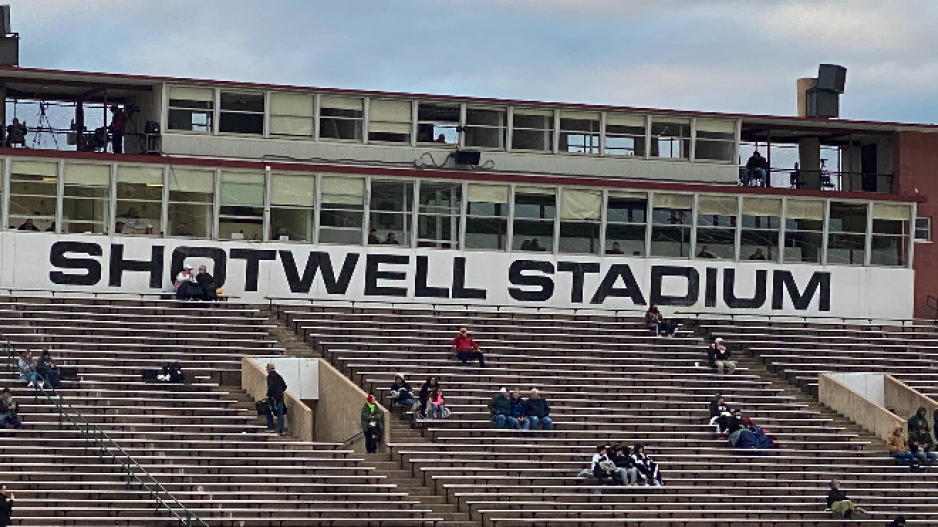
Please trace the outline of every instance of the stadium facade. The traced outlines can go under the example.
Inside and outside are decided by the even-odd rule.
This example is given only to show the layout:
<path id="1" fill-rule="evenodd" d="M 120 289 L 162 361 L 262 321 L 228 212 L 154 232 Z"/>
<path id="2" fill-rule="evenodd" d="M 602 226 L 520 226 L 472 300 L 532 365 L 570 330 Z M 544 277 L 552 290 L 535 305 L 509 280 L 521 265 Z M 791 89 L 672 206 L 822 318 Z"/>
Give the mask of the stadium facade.
<path id="1" fill-rule="evenodd" d="M 931 229 L 938 178 L 932 157 L 938 149 L 938 127 L 928 125 L 686 111 L 347 90 L 21 68 L 0 68 L 6 124 L 15 117 L 29 126 L 24 148 L 3 148 L 0 217 L 9 230 L 0 233 L 0 289 L 158 294 L 167 291 L 183 262 L 207 265 L 226 293 L 254 303 L 272 298 L 469 304 L 640 311 L 653 302 L 670 311 L 898 319 L 935 315 L 927 299 L 938 294 Z M 127 109 L 128 120 L 123 154 L 112 154 L 95 130 L 107 124 L 112 103 Z M 763 153 L 770 171 L 759 186 L 741 185 L 747 159 L 755 149 Z M 29 219 L 40 232 L 18 230 Z"/>

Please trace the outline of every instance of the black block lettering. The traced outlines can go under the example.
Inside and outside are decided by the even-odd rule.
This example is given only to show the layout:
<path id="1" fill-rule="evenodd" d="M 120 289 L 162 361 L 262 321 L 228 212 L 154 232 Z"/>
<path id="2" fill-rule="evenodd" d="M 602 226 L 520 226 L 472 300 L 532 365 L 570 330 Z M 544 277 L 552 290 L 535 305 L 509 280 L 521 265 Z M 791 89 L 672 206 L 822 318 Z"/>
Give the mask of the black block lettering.
<path id="1" fill-rule="evenodd" d="M 366 266 L 365 287 L 364 294 L 367 296 L 380 296 L 403 297 L 407 297 L 407 289 L 394 287 L 379 287 L 377 283 L 380 280 L 384 280 L 401 281 L 406 280 L 406 273 L 395 271 L 381 271 L 378 267 L 382 264 L 405 265 L 409 264 L 409 257 L 404 255 L 376 254 L 368 254 L 366 261 Z"/>
<path id="2" fill-rule="evenodd" d="M 631 298 L 633 304 L 644 306 L 646 302 L 639 286 L 636 281 L 629 265 L 627 264 L 613 264 L 608 270 L 602 282 L 589 303 L 594 304 L 603 304 L 606 298 L 610 297 L 627 298 Z M 615 287 L 617 282 L 620 277 L 621 277 L 625 285 L 624 289 Z"/>
<path id="3" fill-rule="evenodd" d="M 231 250 L 230 254 L 232 259 L 244 259 L 247 263 L 245 275 L 245 291 L 258 291 L 259 262 L 263 260 L 268 261 L 275 260 L 277 253 L 273 250 L 262 250 L 238 248 Z"/>
<path id="4" fill-rule="evenodd" d="M 465 288 L 466 274 L 466 257 L 455 257 L 453 261 L 453 271 L 452 298 L 481 299 L 486 299 L 487 292 L 483 289 Z"/>
<path id="5" fill-rule="evenodd" d="M 804 290 L 803 294 L 799 293 L 797 285 L 790 271 L 777 270 L 773 271 L 773 289 L 772 310 L 784 310 L 783 289 L 787 289 L 794 308 L 798 310 L 807 310 L 817 291 L 820 287 L 819 311 L 830 311 L 830 282 L 831 274 L 827 272 L 814 272 Z"/>
<path id="6" fill-rule="evenodd" d="M 67 253 L 77 253 L 100 257 L 103 253 L 101 246 L 95 243 L 61 241 L 53 244 L 50 250 L 50 264 L 57 268 L 64 269 L 85 270 L 84 274 L 73 274 L 56 271 L 50 272 L 49 278 L 54 284 L 63 285 L 72 285 L 89 286 L 96 285 L 101 280 L 102 272 L 101 265 L 98 260 L 89 258 L 69 258 Z"/>
<path id="7" fill-rule="evenodd" d="M 122 276 L 124 271 L 139 272 L 150 272 L 149 287 L 158 289 L 162 288 L 163 263 L 164 253 L 164 247 L 155 245 L 151 247 L 151 259 L 147 261 L 137 260 L 126 260 L 123 258 L 124 250 L 124 244 L 111 244 L 109 272 L 109 286 L 114 287 L 120 287 L 122 284 Z"/>
<path id="8" fill-rule="evenodd" d="M 529 291 L 513 287 L 508 290 L 511 297 L 516 300 L 541 302 L 549 300 L 553 294 L 555 285 L 553 280 L 550 276 L 525 275 L 523 271 L 537 271 L 546 275 L 554 275 L 554 267 L 552 263 L 544 261 L 524 260 L 515 260 L 509 268 L 509 282 L 513 285 L 535 287 L 539 287 L 539 290 Z"/>
<path id="9" fill-rule="evenodd" d="M 421 298 L 449 298 L 449 289 L 444 287 L 431 287 L 427 285 L 428 270 L 429 264 L 427 256 L 417 256 L 416 265 L 416 279 L 414 296 Z"/>
<path id="10" fill-rule="evenodd" d="M 767 280 L 767 271 L 763 269 L 756 270 L 756 283 L 754 295 L 750 298 L 738 298 L 735 294 L 735 269 L 729 268 L 724 269 L 723 296 L 724 303 L 730 308 L 745 309 L 756 309 L 762 307 L 765 303 L 767 296 L 766 288 Z"/>
<path id="11" fill-rule="evenodd" d="M 330 254 L 325 252 L 310 252 L 302 278 L 299 276 L 292 251 L 280 250 L 279 254 L 291 292 L 296 293 L 308 293 L 319 270 L 321 270 L 322 280 L 328 294 L 333 295 L 342 295 L 346 293 L 358 261 L 360 255 L 356 253 L 347 253 L 338 280 L 335 277 Z"/>
<path id="12" fill-rule="evenodd" d="M 584 277 L 586 273 L 593 273 L 598 274 L 600 270 L 600 265 L 596 263 L 570 262 L 562 261 L 558 263 L 558 272 L 570 272 L 573 276 L 571 294 L 571 303 L 583 303 L 583 297 Z"/>
<path id="13" fill-rule="evenodd" d="M 699 297 L 699 273 L 693 267 L 661 266 L 653 266 L 651 276 L 651 303 L 662 306 L 691 306 L 695 304 Z M 667 296 L 662 294 L 662 282 L 665 277 L 674 277 L 685 278 L 687 281 L 687 291 L 685 295 L 681 296 Z"/>

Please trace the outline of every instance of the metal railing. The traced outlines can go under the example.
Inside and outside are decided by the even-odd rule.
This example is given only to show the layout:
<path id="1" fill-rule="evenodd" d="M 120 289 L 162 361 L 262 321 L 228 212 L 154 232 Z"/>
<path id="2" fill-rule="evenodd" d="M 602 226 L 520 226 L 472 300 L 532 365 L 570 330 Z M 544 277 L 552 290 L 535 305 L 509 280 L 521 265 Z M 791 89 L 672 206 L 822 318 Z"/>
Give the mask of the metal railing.
<path id="1" fill-rule="evenodd" d="M 186 527 L 200 526 L 208 527 L 208 524 L 187 508 L 161 484 L 141 465 L 98 426 L 90 422 L 56 391 L 50 384 L 43 382 L 43 387 L 36 383 L 34 401 L 39 402 L 40 393 L 51 404 L 58 414 L 60 428 L 64 427 L 66 421 L 77 430 L 85 441 L 85 453 L 89 451 L 89 444 L 93 442 L 97 446 L 99 461 L 109 457 L 120 465 L 127 476 L 127 488 L 130 489 L 134 482 L 144 489 L 155 503 L 154 516 L 159 517 L 164 510 Z M 19 373 L 18 358 L 13 345 L 5 335 L 0 334 L 3 349 L 10 365 Z"/>
<path id="2" fill-rule="evenodd" d="M 864 192 L 890 194 L 894 193 L 894 176 L 890 174 L 863 174 L 856 172 L 844 172 L 824 170 L 797 170 L 789 168 L 770 167 L 766 179 L 751 178 L 746 185 L 746 167 L 739 167 L 739 184 L 744 186 L 751 186 L 792 189 L 808 189 L 828 191 L 851 192 Z"/>

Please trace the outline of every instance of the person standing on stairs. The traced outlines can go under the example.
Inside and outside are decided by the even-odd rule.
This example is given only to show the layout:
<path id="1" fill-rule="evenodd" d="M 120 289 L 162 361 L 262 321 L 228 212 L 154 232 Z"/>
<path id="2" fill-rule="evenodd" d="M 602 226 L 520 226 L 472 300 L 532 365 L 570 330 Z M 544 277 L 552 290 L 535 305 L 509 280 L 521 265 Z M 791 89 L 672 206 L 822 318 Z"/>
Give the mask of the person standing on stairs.
<path id="1" fill-rule="evenodd" d="M 361 410 L 361 429 L 365 439 L 367 453 L 372 454 L 376 453 L 380 442 L 383 437 L 383 431 L 384 417 L 383 412 L 376 403 L 373 395 L 369 394 Z"/>
<path id="2" fill-rule="evenodd" d="M 267 395 L 270 405 L 270 412 L 267 416 L 267 427 L 268 431 L 274 431 L 274 416 L 276 415 L 278 428 L 277 433 L 281 436 L 285 435 L 284 418 L 284 394 L 287 388 L 287 384 L 275 369 L 275 365 L 269 362 L 266 367 L 267 375 Z"/>

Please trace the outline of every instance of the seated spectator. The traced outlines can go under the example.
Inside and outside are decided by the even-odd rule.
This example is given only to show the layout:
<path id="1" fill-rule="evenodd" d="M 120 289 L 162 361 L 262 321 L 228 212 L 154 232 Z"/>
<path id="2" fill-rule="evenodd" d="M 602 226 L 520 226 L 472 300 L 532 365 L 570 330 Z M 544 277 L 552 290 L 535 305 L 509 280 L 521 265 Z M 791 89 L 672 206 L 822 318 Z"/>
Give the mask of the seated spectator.
<path id="1" fill-rule="evenodd" d="M 707 245 L 703 246 L 699 253 L 698 252 L 697 258 L 701 258 L 712 259 L 716 258 L 716 257 L 709 249 Z"/>
<path id="2" fill-rule="evenodd" d="M 890 454 L 899 464 L 903 464 L 914 468 L 916 458 L 909 448 L 909 444 L 902 432 L 902 428 L 900 424 L 896 424 L 893 429 L 889 437 L 887 437 L 886 444 Z"/>
<path id="3" fill-rule="evenodd" d="M 924 464 L 929 467 L 933 465 L 938 458 L 938 454 L 933 452 L 934 446 L 934 441 L 931 435 L 930 427 L 926 418 L 926 407 L 919 407 L 915 415 L 910 418 L 908 422 L 908 437 L 910 449 L 920 463 Z"/>
<path id="4" fill-rule="evenodd" d="M 866 511 L 861 508 L 857 507 L 849 500 L 844 491 L 840 489 L 840 482 L 833 479 L 830 483 L 830 490 L 827 497 L 827 507 L 833 514 L 842 516 L 847 519 L 851 519 L 859 515 L 865 514 Z"/>
<path id="5" fill-rule="evenodd" d="M 632 460 L 642 484 L 646 486 L 650 484 L 657 486 L 664 486 L 658 466 L 649 456 L 645 454 L 643 445 L 637 444 L 633 447 Z"/>
<path id="6" fill-rule="evenodd" d="M 48 349 L 44 349 L 36 364 L 36 371 L 38 374 L 41 381 L 47 382 L 54 388 L 58 388 L 61 383 L 61 377 Z"/>
<path id="7" fill-rule="evenodd" d="M 185 375 L 182 369 L 180 361 L 174 361 L 176 362 L 164 364 L 162 367 L 162 374 L 157 376 L 158 379 L 165 382 L 180 383 L 185 382 Z"/>
<path id="8" fill-rule="evenodd" d="M 776 438 L 772 435 L 770 430 L 764 429 L 753 422 L 750 418 L 747 417 L 742 419 L 744 427 L 746 427 L 755 437 L 758 450 L 759 449 L 769 449 L 780 448 Z"/>
<path id="9" fill-rule="evenodd" d="M 176 290 L 176 296 L 177 300 L 194 300 L 201 299 L 201 290 L 195 277 L 192 272 L 193 267 L 189 264 L 185 264 L 180 272 L 175 279 L 174 286 Z"/>
<path id="10" fill-rule="evenodd" d="M 384 242 L 384 244 L 395 245 L 400 245 L 400 244 L 396 238 L 396 236 L 394 232 L 388 232 L 388 233 Z"/>
<path id="11" fill-rule="evenodd" d="M 43 388 L 43 382 L 39 380 L 39 376 L 35 368 L 35 361 L 32 352 L 27 350 L 28 351 L 19 351 L 18 366 L 20 374 L 20 379 L 28 382 L 27 387 L 32 387 L 37 384 L 39 388 Z"/>
<path id="12" fill-rule="evenodd" d="M 529 421 L 529 430 L 535 430 L 540 423 L 544 431 L 544 437 L 548 436 L 548 431 L 552 430 L 552 421 L 549 416 L 550 412 L 550 407 L 548 401 L 540 395 L 536 388 L 531 388 L 529 397 L 525 402 L 524 414 Z"/>
<path id="13" fill-rule="evenodd" d="M 593 457 L 591 463 L 593 475 L 598 481 L 599 485 L 611 485 L 615 484 L 615 473 L 616 467 L 615 463 L 610 460 L 607 455 L 607 449 L 605 445 L 598 445 L 597 452 Z"/>
<path id="14" fill-rule="evenodd" d="M 218 299 L 217 294 L 217 287 L 213 276 L 207 272 L 206 266 L 201 265 L 195 279 L 201 294 L 201 299 L 209 301 L 215 301 Z"/>
<path id="15" fill-rule="evenodd" d="M 732 416 L 732 412 L 721 394 L 717 394 L 711 401 L 709 406 L 710 420 L 710 425 L 715 427 L 717 435 L 723 435 L 729 433 L 730 420 Z"/>
<path id="16" fill-rule="evenodd" d="M 747 161 L 746 167 L 743 180 L 743 186 L 751 186 L 754 180 L 756 180 L 756 186 L 762 186 L 762 182 L 766 178 L 768 166 L 766 159 L 762 157 L 759 151 L 754 151 L 752 155 Z"/>
<path id="17" fill-rule="evenodd" d="M 12 394 L 9 388 L 2 389 L 2 397 L 0 397 L 0 430 L 3 430 L 3 435 L 7 435 L 6 432 L 7 425 L 11 425 L 15 429 L 20 429 L 22 424 L 17 415 L 19 409 L 18 405 L 12 397 Z"/>
<path id="18" fill-rule="evenodd" d="M 24 231 L 32 231 L 39 232 L 39 228 L 34 224 L 33 218 L 27 218 L 24 223 L 19 226 L 17 230 Z"/>
<path id="19" fill-rule="evenodd" d="M 732 425 L 728 440 L 731 446 L 740 451 L 751 449 L 767 450 L 774 448 L 774 440 L 760 427 L 754 424 L 750 418 L 741 418 L 739 428 L 732 430 Z M 761 452 L 760 455 L 765 455 L 765 452 Z"/>
<path id="20" fill-rule="evenodd" d="M 619 242 L 613 242 L 612 247 L 612 248 L 607 250 L 606 253 L 608 255 L 622 255 L 625 253 L 621 250 Z"/>
<path id="21" fill-rule="evenodd" d="M 731 353 L 725 345 L 723 338 L 717 337 L 714 341 L 708 348 L 708 363 L 710 368 L 716 369 L 719 375 L 724 375 L 724 373 L 733 374 L 736 369 L 736 362 L 729 360 L 731 357 Z"/>
<path id="22" fill-rule="evenodd" d="M 415 403 L 413 391 L 410 385 L 400 373 L 394 377 L 394 382 L 390 388 L 390 396 L 395 402 L 410 410 L 415 410 Z"/>
<path id="23" fill-rule="evenodd" d="M 416 418 L 425 418 L 429 413 L 429 397 L 440 385 L 440 384 L 436 376 L 430 376 L 421 387 L 419 398 L 419 406 Z"/>
<path id="24" fill-rule="evenodd" d="M 524 412 L 525 402 L 520 393 L 520 388 L 515 387 L 509 399 L 510 410 L 510 414 L 518 423 L 519 430 L 528 430 L 530 422 L 526 417 Z"/>
<path id="25" fill-rule="evenodd" d="M 381 240 L 378 236 L 378 233 L 376 229 L 372 228 L 369 232 L 368 237 L 368 245 L 376 245 L 381 244 Z"/>
<path id="26" fill-rule="evenodd" d="M 629 447 L 618 445 L 613 450 L 614 452 L 610 459 L 615 464 L 616 468 L 615 473 L 619 483 L 626 486 L 637 485 L 638 479 L 638 471 L 635 467 L 631 456 Z"/>
<path id="27" fill-rule="evenodd" d="M 490 420 L 495 423 L 498 429 L 519 429 L 519 422 L 511 415 L 511 409 L 509 399 L 509 395 L 506 388 L 502 387 L 499 392 L 492 398 L 488 404 L 488 408 L 490 412 Z"/>
<path id="28" fill-rule="evenodd" d="M 767 259 L 766 258 L 762 252 L 761 248 L 757 248 L 753 254 L 747 258 L 751 261 L 764 261 Z"/>
<path id="29" fill-rule="evenodd" d="M 441 387 L 437 386 L 429 397 L 430 413 L 432 418 L 445 418 L 451 415 L 448 409 L 445 407 L 443 393 Z"/>
<path id="30" fill-rule="evenodd" d="M 741 414 L 741 410 L 737 408 L 738 409 L 733 409 L 730 416 L 727 420 L 727 433 L 731 434 L 736 431 L 747 428 L 744 424 L 742 415 Z"/>
<path id="31" fill-rule="evenodd" d="M 464 366 L 470 360 L 479 360 L 480 367 L 485 367 L 484 357 L 482 352 L 479 347 L 469 335 L 467 328 L 462 327 L 456 337 L 452 340 L 451 345 L 456 353 L 457 357 Z"/>
<path id="32" fill-rule="evenodd" d="M 663 335 L 667 337 L 673 337 L 676 332 L 678 326 L 677 322 L 665 320 L 656 305 L 651 304 L 645 315 L 646 327 L 655 332 L 657 336 Z"/>

